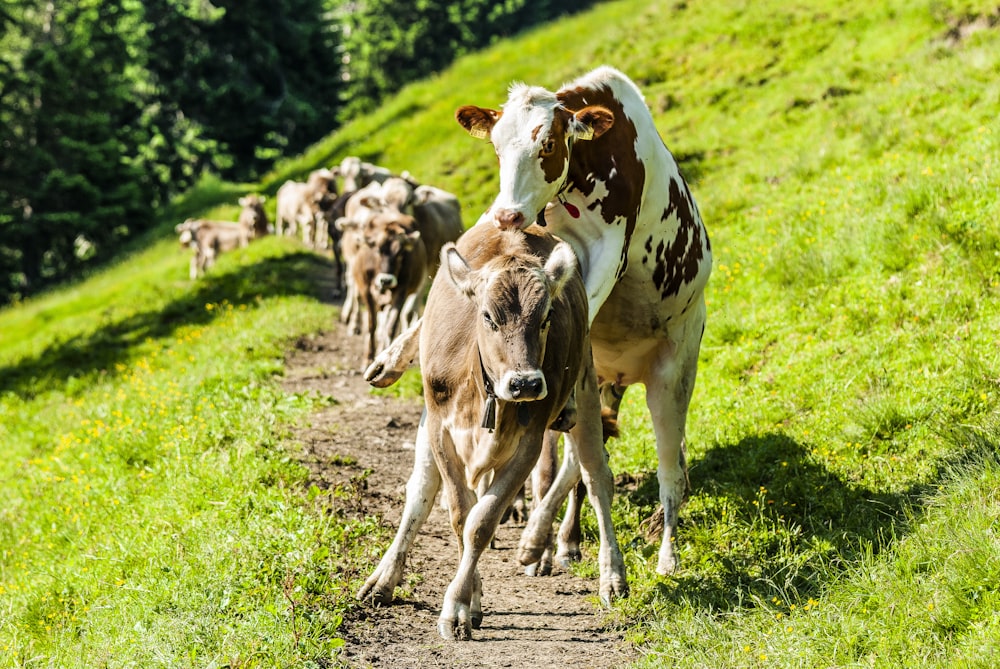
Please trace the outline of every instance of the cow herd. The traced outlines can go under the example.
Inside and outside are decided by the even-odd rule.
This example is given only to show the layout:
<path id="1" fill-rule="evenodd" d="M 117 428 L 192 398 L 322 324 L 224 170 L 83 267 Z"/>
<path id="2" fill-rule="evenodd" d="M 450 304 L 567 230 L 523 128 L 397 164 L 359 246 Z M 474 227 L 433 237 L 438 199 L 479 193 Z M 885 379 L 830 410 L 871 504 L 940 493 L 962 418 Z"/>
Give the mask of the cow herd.
<path id="1" fill-rule="evenodd" d="M 268 233 L 297 237 L 311 250 L 332 255 L 336 272 L 335 293 L 344 297 L 341 319 L 353 334 L 365 334 L 365 366 L 404 328 L 416 323 L 428 285 L 439 265 L 442 245 L 457 240 L 464 230 L 458 198 L 440 188 L 416 182 L 408 172 L 397 176 L 387 169 L 349 156 L 336 167 L 312 170 L 304 182 L 288 180 L 277 190 L 274 225 L 270 227 L 263 204 L 266 198 L 254 193 L 239 199 L 242 210 L 237 222 L 190 219 L 175 227 L 182 245 L 193 250 L 189 277 L 194 280 L 210 268 L 219 254 L 239 248 Z"/>
<path id="2" fill-rule="evenodd" d="M 537 86 L 513 84 L 501 109 L 465 105 L 456 110 L 456 120 L 471 136 L 489 141 L 499 160 L 499 190 L 491 205 L 464 234 L 456 196 L 350 157 L 333 169 L 315 171 L 304 184 L 286 183 L 278 192 L 276 232 L 294 231 L 315 250 L 335 252 L 345 293 L 341 319 L 357 334 L 366 320 L 365 377 L 373 386 L 390 386 L 419 358 L 425 410 L 416 435 L 413 467 L 397 535 L 356 597 L 377 604 L 390 603 L 403 576 L 407 554 L 440 491 L 458 541 L 459 565 L 444 597 L 437 630 L 445 639 L 468 639 L 483 620 L 478 560 L 529 477 L 547 480 L 534 488 L 532 512 L 519 540 L 518 559 L 534 575 L 548 572 L 553 542 L 560 560 L 579 559 L 579 481 L 583 482 L 598 521 L 600 596 L 605 603 L 628 594 L 627 576 L 609 511 L 614 483 L 602 443 L 614 429 L 623 395 L 631 384 L 643 384 L 656 446 L 664 527 L 655 570 L 664 576 L 677 570 L 677 516 L 688 490 L 685 425 L 706 318 L 704 293 L 712 267 L 711 247 L 699 210 L 636 85 L 619 71 L 604 65 L 553 92 Z M 555 543 L 552 528 L 555 515 L 568 496 L 570 503 Z M 562 464 L 554 475 L 556 443 L 564 437 Z M 254 237 L 236 234 L 236 246 Z"/>

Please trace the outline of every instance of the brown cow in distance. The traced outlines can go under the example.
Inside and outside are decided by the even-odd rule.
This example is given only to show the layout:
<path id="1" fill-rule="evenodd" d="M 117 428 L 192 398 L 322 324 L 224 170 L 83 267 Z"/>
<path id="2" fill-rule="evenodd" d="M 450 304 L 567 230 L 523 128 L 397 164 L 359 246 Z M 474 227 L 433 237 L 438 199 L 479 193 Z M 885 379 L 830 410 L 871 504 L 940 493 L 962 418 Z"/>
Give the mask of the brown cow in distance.
<path id="1" fill-rule="evenodd" d="M 406 314 L 413 311 L 412 305 L 420 296 L 427 280 L 427 255 L 420 233 L 416 228 L 414 219 L 390 208 L 376 210 L 363 226 L 350 230 L 346 238 L 356 245 L 351 261 L 351 282 L 367 312 L 367 335 L 365 345 L 365 365 L 369 364 L 377 352 L 385 348 L 396 335 Z"/>
<path id="2" fill-rule="evenodd" d="M 625 569 L 611 521 L 612 475 L 603 455 L 599 394 L 590 351 L 586 293 L 571 248 L 536 227 L 508 232 L 480 224 L 443 250 L 442 265 L 431 287 L 420 336 L 421 367 L 426 411 L 416 442 L 414 468 L 407 486 L 406 502 L 396 537 L 357 595 L 359 599 L 388 604 L 402 576 L 407 553 L 440 488 L 459 542 L 460 558 L 458 570 L 447 589 L 437 627 L 443 638 L 466 640 L 482 621 L 482 585 L 477 566 L 479 557 L 488 546 L 499 521 L 538 460 L 545 431 L 558 416 L 574 392 L 579 412 L 567 458 L 582 468 L 600 528 L 600 595 L 606 601 L 627 592 Z"/>
<path id="3" fill-rule="evenodd" d="M 246 247 L 252 238 L 252 229 L 238 222 L 197 219 L 187 219 L 184 223 L 177 225 L 174 230 L 179 234 L 180 245 L 191 248 L 194 254 L 191 259 L 189 274 L 191 280 L 196 279 L 212 266 L 219 255 L 224 252 Z"/>

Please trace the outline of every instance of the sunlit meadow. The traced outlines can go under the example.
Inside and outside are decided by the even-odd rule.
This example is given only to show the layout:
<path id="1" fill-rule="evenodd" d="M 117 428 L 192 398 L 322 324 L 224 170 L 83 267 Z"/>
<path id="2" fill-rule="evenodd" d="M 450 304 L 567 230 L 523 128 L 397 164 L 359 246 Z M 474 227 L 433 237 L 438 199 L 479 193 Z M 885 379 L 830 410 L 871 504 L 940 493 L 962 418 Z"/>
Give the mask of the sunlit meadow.
<path id="1" fill-rule="evenodd" d="M 1000 515 L 1000 299 L 1000 41 L 995 3 L 948 0 L 856 4 L 842 1 L 657 3 L 614 1 L 465 58 L 429 81 L 414 83 L 382 109 L 280 166 L 259 188 L 271 195 L 285 178 L 354 153 L 459 193 L 468 223 L 489 204 L 497 184 L 491 147 L 466 136 L 451 117 L 459 104 L 499 105 L 512 79 L 554 87 L 603 62 L 622 68 L 641 85 L 663 137 L 680 161 L 709 228 L 715 259 L 698 381 L 687 427 L 692 490 L 677 533 L 682 569 L 674 578 L 655 577 L 655 451 L 640 387 L 625 395 L 621 437 L 609 445 L 619 487 L 615 510 L 633 593 L 609 615 L 645 651 L 640 666 L 743 667 L 987 667 L 1000 652 L 1000 545 L 994 531 Z M 165 240 L 80 284 L 0 313 L 0 436 L 8 453 L 0 472 L 0 666 L 323 666 L 336 657 L 340 616 L 387 536 L 375 519 L 350 522 L 329 516 L 325 492 L 309 487 L 288 437 L 290 424 L 329 398 L 284 396 L 274 382 L 293 337 L 332 325 L 335 309 L 323 303 L 316 281 L 329 267 L 288 240 L 272 240 L 223 258 L 213 276 L 194 285 L 186 281 L 186 257 Z M 211 209 L 230 215 L 237 187 L 208 179 L 164 217 L 164 238 L 178 214 Z M 578 573 L 597 574 L 590 554 Z"/>

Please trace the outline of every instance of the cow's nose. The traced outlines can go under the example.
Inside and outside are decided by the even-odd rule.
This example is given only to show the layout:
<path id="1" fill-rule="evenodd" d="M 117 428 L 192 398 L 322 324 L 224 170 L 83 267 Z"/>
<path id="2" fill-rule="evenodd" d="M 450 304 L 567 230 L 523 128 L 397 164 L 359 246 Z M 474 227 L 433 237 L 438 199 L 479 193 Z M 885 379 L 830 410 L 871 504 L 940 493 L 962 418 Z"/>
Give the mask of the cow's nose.
<path id="1" fill-rule="evenodd" d="M 376 286 L 380 292 L 393 289 L 397 283 L 396 276 L 389 274 L 379 274 L 375 279 Z"/>
<path id="2" fill-rule="evenodd" d="M 543 378 L 539 375 L 532 375 L 530 376 L 521 376 L 513 378 L 510 383 L 510 390 L 511 394 L 514 399 L 529 399 L 536 398 L 542 393 L 543 387 Z"/>
<path id="3" fill-rule="evenodd" d="M 524 214 L 519 211 L 508 209 L 498 209 L 495 214 L 495 218 L 496 226 L 500 229 L 518 229 L 523 226 L 525 219 Z"/>

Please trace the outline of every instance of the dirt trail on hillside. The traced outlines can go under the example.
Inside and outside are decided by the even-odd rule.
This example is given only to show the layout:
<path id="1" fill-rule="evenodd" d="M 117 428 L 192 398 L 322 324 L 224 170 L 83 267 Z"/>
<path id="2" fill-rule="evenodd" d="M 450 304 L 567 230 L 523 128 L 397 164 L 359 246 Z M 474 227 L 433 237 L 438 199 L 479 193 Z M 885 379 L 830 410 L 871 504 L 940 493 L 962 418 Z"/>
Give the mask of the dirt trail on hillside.
<path id="1" fill-rule="evenodd" d="M 598 580 L 579 578 L 557 568 L 554 577 L 528 578 L 516 560 L 515 549 L 523 525 L 502 525 L 497 534 L 497 548 L 486 552 L 480 563 L 483 586 L 484 621 L 471 642 L 446 642 L 437 635 L 436 624 L 443 595 L 458 563 L 457 543 L 444 512 L 437 504 L 410 554 L 404 583 L 409 592 L 390 606 L 377 608 L 360 604 L 347 617 L 341 632 L 347 643 L 340 657 L 344 667 L 455 669 L 488 666 L 524 669 L 601 668 L 621 667 L 639 655 L 623 641 L 622 631 L 608 626 L 597 599 Z M 394 533 L 403 507 L 406 480 L 411 472 L 415 433 L 422 406 L 419 401 L 372 396 L 358 369 L 362 358 L 362 338 L 348 336 L 340 326 L 329 332 L 298 340 L 287 356 L 283 387 L 290 392 L 318 392 L 332 397 L 337 402 L 310 415 L 295 431 L 293 439 L 305 445 L 304 456 L 317 485 L 356 485 L 357 499 L 335 500 L 353 513 L 373 514 Z M 359 565 L 359 573 L 366 577 L 376 564 Z M 373 560 L 382 556 L 373 545 Z"/>

